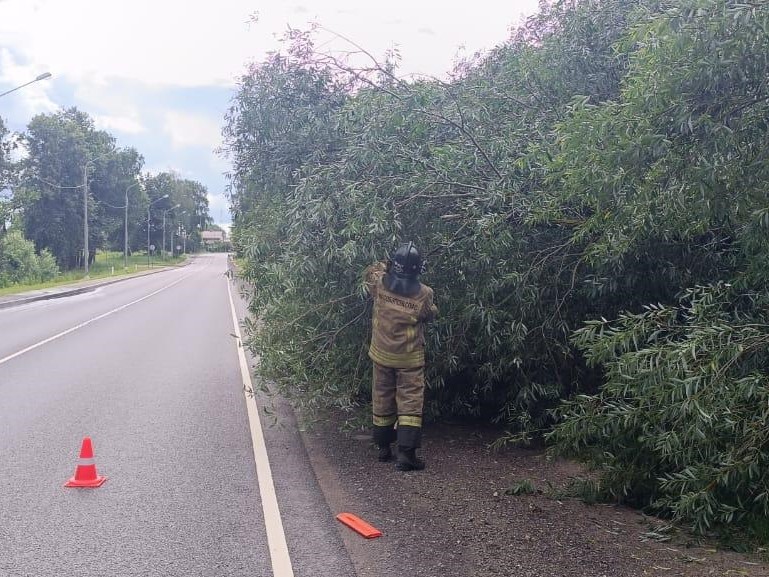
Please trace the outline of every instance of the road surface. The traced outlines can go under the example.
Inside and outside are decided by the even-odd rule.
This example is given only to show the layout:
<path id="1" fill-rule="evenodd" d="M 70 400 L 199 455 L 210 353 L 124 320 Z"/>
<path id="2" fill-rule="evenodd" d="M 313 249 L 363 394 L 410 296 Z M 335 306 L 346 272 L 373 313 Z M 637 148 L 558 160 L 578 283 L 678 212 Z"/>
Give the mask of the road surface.
<path id="1" fill-rule="evenodd" d="M 115 283 L 84 294 L 0 309 L 0 576 L 274 576 L 354 576 L 336 521 L 323 500 L 296 429 L 283 421 L 276 424 L 243 392 L 244 368 L 254 363 L 240 352 L 234 315 L 241 316 L 245 306 L 226 276 L 226 254 L 200 256 L 186 267 Z M 62 486 L 74 474 L 83 436 L 92 437 L 98 473 L 109 479 L 98 489 L 73 489 Z"/>

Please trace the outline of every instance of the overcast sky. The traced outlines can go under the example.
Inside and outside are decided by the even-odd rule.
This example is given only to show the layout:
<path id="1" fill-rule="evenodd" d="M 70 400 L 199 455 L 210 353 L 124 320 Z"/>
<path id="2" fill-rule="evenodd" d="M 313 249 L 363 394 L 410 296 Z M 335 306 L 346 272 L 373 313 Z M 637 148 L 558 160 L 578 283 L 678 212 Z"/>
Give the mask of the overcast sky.
<path id="1" fill-rule="evenodd" d="M 380 58 L 388 48 L 398 47 L 402 58 L 400 74 L 422 73 L 441 77 L 450 69 L 457 54 L 469 54 L 501 44 L 521 18 L 536 11 L 538 0 L 480 0 L 452 3 L 430 0 L 393 0 L 374 2 L 355 0 L 216 0 L 0 0 L 0 93 L 20 85 L 47 71 L 54 76 L 0 98 L 0 115 L 12 130 L 23 130 L 33 115 L 75 106 L 93 116 L 98 127 L 111 132 L 120 146 L 133 146 L 144 156 L 146 171 L 176 170 L 182 177 L 197 180 L 208 188 L 212 219 L 225 226 L 230 220 L 224 193 L 226 162 L 215 154 L 224 118 L 237 78 L 250 62 L 261 61 L 267 52 L 278 48 L 278 39 L 288 27 L 307 28 L 311 21 L 350 39 Z M 330 36 L 319 40 L 344 47 Z"/>

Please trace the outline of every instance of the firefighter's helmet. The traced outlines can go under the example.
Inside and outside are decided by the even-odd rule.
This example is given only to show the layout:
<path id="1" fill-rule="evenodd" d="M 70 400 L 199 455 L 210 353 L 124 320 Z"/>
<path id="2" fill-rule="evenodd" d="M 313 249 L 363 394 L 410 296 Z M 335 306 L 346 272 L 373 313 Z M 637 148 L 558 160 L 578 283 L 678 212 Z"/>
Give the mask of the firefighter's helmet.
<path id="1" fill-rule="evenodd" d="M 385 287 L 392 292 L 405 296 L 412 296 L 418 293 L 420 289 L 420 284 L 417 277 L 423 272 L 424 264 L 420 254 L 412 241 L 401 245 L 392 256 L 389 269 L 383 280 Z"/>

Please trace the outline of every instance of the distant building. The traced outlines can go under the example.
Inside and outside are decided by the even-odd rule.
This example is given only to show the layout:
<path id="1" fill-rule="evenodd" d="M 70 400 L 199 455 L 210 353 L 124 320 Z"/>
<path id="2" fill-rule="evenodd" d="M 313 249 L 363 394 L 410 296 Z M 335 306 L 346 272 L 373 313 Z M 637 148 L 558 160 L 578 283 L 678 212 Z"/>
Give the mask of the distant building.
<path id="1" fill-rule="evenodd" d="M 203 243 L 206 244 L 222 243 L 226 242 L 226 235 L 224 231 L 220 230 L 205 230 L 201 232 L 201 238 Z"/>

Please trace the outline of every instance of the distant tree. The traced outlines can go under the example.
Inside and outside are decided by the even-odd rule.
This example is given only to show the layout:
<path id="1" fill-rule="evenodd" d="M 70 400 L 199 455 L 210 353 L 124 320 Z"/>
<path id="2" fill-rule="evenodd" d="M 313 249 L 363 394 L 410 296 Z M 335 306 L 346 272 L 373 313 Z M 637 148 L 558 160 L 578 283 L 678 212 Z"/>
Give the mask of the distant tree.
<path id="1" fill-rule="evenodd" d="M 150 214 L 150 236 L 152 244 L 159 247 L 162 243 L 163 234 L 162 225 L 162 215 L 166 210 L 166 244 L 173 240 L 172 235 L 178 234 L 181 229 L 192 235 L 193 240 L 188 249 L 195 250 L 199 245 L 199 230 L 209 221 L 208 208 L 208 192 L 205 186 L 196 181 L 181 178 L 173 172 L 163 172 L 152 175 L 146 175 L 143 181 L 148 202 L 153 202 Z M 144 227 L 144 243 L 146 244 L 146 227 Z M 180 206 L 171 210 L 176 204 Z M 160 200 L 165 195 L 169 196 Z"/>
<path id="2" fill-rule="evenodd" d="M 11 154 L 15 146 L 15 142 L 12 138 L 1 117 L 0 120 L 0 236 L 6 231 L 7 224 L 10 218 L 13 207 L 12 189 L 16 175 L 15 165 L 12 160 Z"/>
<path id="3" fill-rule="evenodd" d="M 102 162 L 94 163 L 94 167 L 89 172 L 89 192 L 94 201 L 93 218 L 94 234 L 102 239 L 92 248 L 106 248 L 122 251 L 124 242 L 125 198 L 126 189 L 137 182 L 143 163 L 143 157 L 132 147 L 117 150 Z M 140 187 L 136 186 L 129 191 L 128 205 L 129 211 L 129 231 L 133 231 L 145 224 L 146 214 L 142 211 L 144 195 Z"/>
<path id="4" fill-rule="evenodd" d="M 86 113 L 71 108 L 52 114 L 37 115 L 30 122 L 21 139 L 29 154 L 22 164 L 20 193 L 24 228 L 27 237 L 34 241 L 37 249 L 48 248 L 54 254 L 60 266 L 69 270 L 83 265 L 83 229 L 84 206 L 83 193 L 84 171 L 88 162 L 89 178 L 88 202 L 89 214 L 89 257 L 92 262 L 96 250 L 103 242 L 109 227 L 103 220 L 98 202 L 99 198 L 119 198 L 123 184 L 137 174 L 141 161 L 136 151 L 116 151 L 114 137 L 105 132 L 96 130 L 93 121 Z"/>

